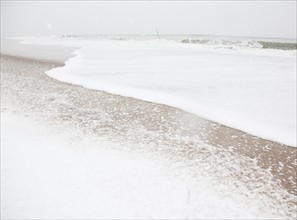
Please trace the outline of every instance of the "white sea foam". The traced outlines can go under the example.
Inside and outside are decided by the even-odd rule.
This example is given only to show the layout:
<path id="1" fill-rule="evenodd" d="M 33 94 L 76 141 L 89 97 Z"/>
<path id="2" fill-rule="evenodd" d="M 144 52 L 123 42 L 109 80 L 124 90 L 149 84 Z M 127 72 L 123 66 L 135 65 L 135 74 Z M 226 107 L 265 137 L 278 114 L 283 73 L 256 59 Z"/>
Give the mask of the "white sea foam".
<path id="1" fill-rule="evenodd" d="M 53 69 L 47 72 L 48 75 L 59 80 L 83 86 L 89 88 L 141 99 L 177 107 L 200 116 L 249 133 L 257 136 L 286 144 L 292 146 L 296 146 L 296 50 L 287 51 L 246 47 L 234 47 L 230 48 L 196 44 L 185 44 L 174 41 L 138 40 L 127 40 L 123 41 L 115 40 L 98 39 L 64 38 L 53 37 L 49 38 L 23 38 L 24 43 L 34 44 L 72 46 L 81 48 L 75 51 L 76 56 L 68 60 L 63 67 Z"/>

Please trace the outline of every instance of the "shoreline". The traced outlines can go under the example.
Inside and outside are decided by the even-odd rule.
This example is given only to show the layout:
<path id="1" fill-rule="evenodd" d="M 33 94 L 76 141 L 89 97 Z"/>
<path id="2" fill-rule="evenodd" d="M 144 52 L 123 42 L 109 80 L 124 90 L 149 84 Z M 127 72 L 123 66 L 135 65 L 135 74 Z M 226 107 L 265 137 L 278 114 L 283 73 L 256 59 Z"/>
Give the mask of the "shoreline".
<path id="1" fill-rule="evenodd" d="M 60 64 L 47 61 L 39 61 L 26 58 L 16 57 L 1 55 L 1 64 L 7 72 L 14 73 L 17 81 L 18 75 L 24 77 L 25 73 L 21 73 L 21 66 L 32 66 L 33 74 L 31 73 L 30 79 L 35 78 L 36 86 L 33 81 L 32 88 L 26 89 L 32 93 L 36 89 L 42 91 L 43 86 L 47 91 L 49 89 L 47 84 L 54 85 L 51 92 L 60 87 L 60 91 L 55 91 L 57 97 L 49 97 L 46 101 L 52 103 L 54 112 L 50 117 L 63 123 L 75 123 L 86 132 L 90 132 L 99 135 L 115 135 L 118 139 L 126 141 L 132 141 L 136 143 L 153 143 L 154 147 L 158 149 L 158 144 L 167 144 L 172 149 L 161 149 L 166 152 L 176 150 L 176 154 L 181 154 L 186 158 L 193 159 L 197 153 L 195 147 L 199 143 L 209 144 L 218 148 L 229 150 L 229 151 L 251 159 L 256 159 L 258 164 L 261 168 L 270 170 L 276 181 L 286 190 L 293 195 L 297 195 L 296 179 L 297 175 L 296 173 L 297 165 L 295 161 L 297 154 L 297 149 L 250 135 L 235 129 L 229 128 L 223 125 L 203 119 L 197 116 L 172 107 L 120 96 L 99 91 L 91 90 L 78 86 L 58 81 L 47 76 L 43 71 L 62 65 Z M 33 113 L 37 113 L 42 115 L 46 114 L 46 109 L 41 109 L 46 105 L 45 100 L 32 100 L 28 101 L 25 97 L 20 97 L 10 88 L 2 82 L 2 103 L 8 103 L 14 100 L 17 109 L 19 105 L 27 111 Z M 104 124 L 98 122 L 96 118 L 98 107 L 101 113 L 105 115 Z M 145 134 L 141 134 L 137 137 L 137 132 L 131 137 L 130 125 L 136 127 L 132 130 L 145 130 Z M 158 134 L 154 140 L 147 135 L 151 133 Z M 80 97 L 78 91 L 82 92 L 86 96 Z M 63 103 L 66 96 L 67 98 L 67 104 Z M 182 138 L 176 136 L 181 134 Z M 8 65 L 8 62 L 15 65 Z M 2 80 L 5 78 L 2 73 Z M 68 89 L 66 93 L 64 87 Z M 7 87 L 4 90 L 3 85 Z M 73 87 L 74 91 L 70 91 Z M 117 124 L 113 124 L 116 120 Z"/>
<path id="2" fill-rule="evenodd" d="M 251 108 L 246 101 L 242 102 L 231 95 L 228 88 L 216 94 L 210 93 L 208 100 L 213 100 L 206 104 L 200 96 L 195 97 L 188 94 L 190 98 L 184 97 L 177 94 L 174 96 L 169 95 L 174 91 L 162 91 L 163 86 L 167 87 L 166 83 L 163 85 L 159 85 L 161 91 L 155 93 L 149 89 L 146 91 L 146 84 L 142 85 L 144 89 L 137 85 L 127 87 L 121 84 L 121 80 L 125 81 L 125 79 L 121 79 L 121 75 L 119 75 L 120 82 L 111 73 L 111 78 L 115 82 L 109 83 L 103 71 L 103 78 L 97 77 L 95 73 L 93 77 L 97 80 L 88 80 L 88 76 L 93 74 L 87 74 L 85 78 L 80 76 L 80 72 L 84 72 L 86 68 L 91 72 L 97 69 L 91 70 L 87 67 L 80 69 L 77 76 L 75 74 L 77 70 L 67 63 L 77 62 L 82 63 L 78 58 L 79 51 L 83 48 L 82 45 L 77 47 L 61 45 L 52 46 L 40 44 L 30 44 L 30 40 L 26 43 L 18 43 L 14 40 L 4 40 L 4 49 L 1 48 L 2 53 L 11 56 L 25 57 L 31 59 L 54 63 L 61 63 L 61 68 L 54 68 L 46 71 L 46 74 L 53 78 L 63 82 L 82 86 L 87 89 L 102 91 L 121 96 L 125 98 L 133 98 L 175 108 L 205 119 L 206 120 L 220 124 L 232 129 L 241 131 L 250 135 L 291 147 L 296 147 L 296 139 L 295 133 L 296 127 L 291 119 L 295 119 L 294 106 L 288 106 L 286 102 L 279 101 L 270 106 L 276 99 L 266 97 L 265 100 L 274 100 L 267 103 L 264 108 L 258 103 L 260 99 L 257 100 L 258 93 L 254 98 L 256 103 L 251 102 Z M 233 107 L 228 109 L 221 100 L 229 96 L 236 99 L 231 102 L 236 103 Z M 204 93 L 209 90 L 198 83 L 200 82 L 196 82 L 195 87 L 201 87 L 201 90 L 196 91 L 197 94 Z M 239 89 L 241 100 L 247 99 L 251 101 L 248 93 L 246 94 Z M 263 109 L 274 109 L 278 106 L 278 113 L 267 112 Z M 259 89 L 259 84 L 258 86 L 250 86 L 251 90 Z M 260 89 L 259 93 L 263 92 L 263 98 L 268 93 Z M 201 100 L 199 103 L 192 100 L 193 97 Z M 106 71 L 108 72 L 114 67 L 110 66 Z M 242 106 L 246 106 L 245 109 L 250 109 L 245 112 Z M 244 78 L 240 81 L 246 81 L 245 76 L 241 76 Z M 147 81 L 148 85 L 155 82 Z M 260 88 L 262 88 L 265 82 L 261 83 Z M 223 96 L 217 95 L 221 93 L 226 94 Z M 278 86 L 272 90 L 277 91 Z M 263 115 L 263 110 L 268 113 Z M 287 118 L 281 115 L 288 115 Z M 141 79 L 136 77 L 136 81 Z M 245 88 L 245 84 L 240 86 Z M 194 95 L 195 90 L 191 90 Z M 227 99 L 227 104 L 231 101 Z M 261 103 L 266 103 L 263 99 Z M 131 79 L 135 78 L 132 74 Z M 230 85 L 234 84 L 231 80 Z M 101 72 L 99 67 L 97 71 Z M 255 108 L 255 104 L 259 106 Z M 289 111 L 282 111 L 286 109 Z M 187 88 L 182 89 L 187 90 Z"/>

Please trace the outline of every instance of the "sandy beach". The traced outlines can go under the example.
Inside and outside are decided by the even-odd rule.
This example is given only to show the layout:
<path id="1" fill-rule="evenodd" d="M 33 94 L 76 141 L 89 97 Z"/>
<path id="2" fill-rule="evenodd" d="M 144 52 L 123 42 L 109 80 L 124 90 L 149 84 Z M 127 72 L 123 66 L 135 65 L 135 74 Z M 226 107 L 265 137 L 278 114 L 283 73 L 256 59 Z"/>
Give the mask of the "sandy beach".
<path id="1" fill-rule="evenodd" d="M 206 171 L 225 182 L 232 182 L 233 186 L 244 187 L 248 195 L 254 193 L 271 198 L 275 204 L 282 204 L 287 215 L 293 219 L 296 214 L 296 198 L 297 194 L 296 177 L 297 162 L 296 164 L 297 149 L 274 142 L 262 139 L 205 119 L 178 109 L 167 106 L 83 88 L 83 87 L 60 82 L 45 75 L 45 71 L 63 64 L 10 56 L 1 55 L 1 112 L 11 112 L 25 116 L 61 129 L 74 128 L 87 135 L 106 138 L 114 142 L 124 143 L 132 148 L 121 150 L 153 155 L 156 154 L 174 161 L 171 165 L 177 167 L 189 167 L 188 171 L 197 177 L 200 173 L 195 173 L 195 166 L 199 166 L 203 163 L 207 163 L 212 168 Z M 283 191 L 283 196 L 275 193 L 279 190 Z M 230 167 L 230 160 L 235 162 Z"/>
<path id="2" fill-rule="evenodd" d="M 0 122 L 0 219 L 203 219 L 288 219 L 297 220 L 297 61 L 296 1 L 129 1 L 5 1 L 1 3 L 0 66 L 1 113 Z"/>

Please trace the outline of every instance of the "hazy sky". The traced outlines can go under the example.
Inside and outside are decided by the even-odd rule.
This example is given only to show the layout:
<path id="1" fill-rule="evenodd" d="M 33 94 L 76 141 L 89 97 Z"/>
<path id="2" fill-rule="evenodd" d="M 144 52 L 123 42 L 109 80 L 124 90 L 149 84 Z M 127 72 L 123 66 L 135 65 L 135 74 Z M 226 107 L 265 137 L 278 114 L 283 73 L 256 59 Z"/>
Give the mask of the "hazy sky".
<path id="1" fill-rule="evenodd" d="M 86 1 L 5 1 L 1 0 L 1 36 L 48 35 L 73 34 L 154 34 L 156 26 L 161 34 L 195 34 L 218 35 L 293 38 L 296 38 L 296 0 L 290 1 L 187 1 Z"/>

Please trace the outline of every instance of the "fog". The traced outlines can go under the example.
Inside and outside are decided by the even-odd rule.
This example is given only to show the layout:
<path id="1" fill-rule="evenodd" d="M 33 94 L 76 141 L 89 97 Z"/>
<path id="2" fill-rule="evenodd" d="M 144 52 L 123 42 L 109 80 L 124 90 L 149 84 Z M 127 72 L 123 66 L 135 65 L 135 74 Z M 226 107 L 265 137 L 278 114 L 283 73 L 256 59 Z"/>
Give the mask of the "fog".
<path id="1" fill-rule="evenodd" d="M 120 34 L 155 34 L 155 28 L 158 28 L 160 34 L 191 34 L 214 35 L 237 36 L 267 37 L 280 38 L 296 38 L 296 1 L 210 1 L 206 2 L 202 1 L 143 1 L 139 2 L 131 1 L 112 1 L 108 2 L 100 1 L 65 1 L 61 2 L 31 1 L 1 1 L 1 37 L 33 35 L 37 36 L 50 35 L 73 34 L 107 34 L 111 35 Z"/>

